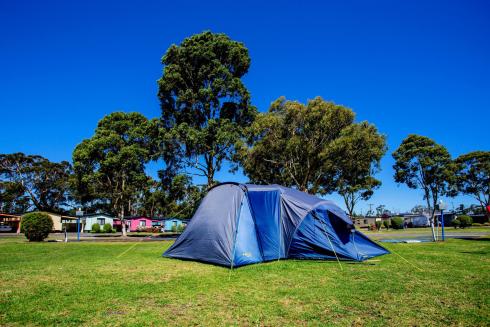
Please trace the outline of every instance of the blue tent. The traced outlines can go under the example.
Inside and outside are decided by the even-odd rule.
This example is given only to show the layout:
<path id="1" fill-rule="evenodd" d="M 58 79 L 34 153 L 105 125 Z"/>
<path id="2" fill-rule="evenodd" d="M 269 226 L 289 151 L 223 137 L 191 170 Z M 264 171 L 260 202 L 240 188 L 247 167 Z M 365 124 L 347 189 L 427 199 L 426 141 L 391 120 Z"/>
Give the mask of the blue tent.
<path id="1" fill-rule="evenodd" d="M 332 202 L 292 189 L 276 185 L 265 186 L 233 183 L 223 183 L 211 189 L 203 200 L 184 232 L 179 236 L 175 242 L 162 256 L 168 257 L 206 262 L 229 267 L 235 267 L 267 261 L 290 258 L 305 259 L 332 259 L 361 261 L 390 252 L 372 241 L 354 228 L 353 223 L 345 213 Z"/>

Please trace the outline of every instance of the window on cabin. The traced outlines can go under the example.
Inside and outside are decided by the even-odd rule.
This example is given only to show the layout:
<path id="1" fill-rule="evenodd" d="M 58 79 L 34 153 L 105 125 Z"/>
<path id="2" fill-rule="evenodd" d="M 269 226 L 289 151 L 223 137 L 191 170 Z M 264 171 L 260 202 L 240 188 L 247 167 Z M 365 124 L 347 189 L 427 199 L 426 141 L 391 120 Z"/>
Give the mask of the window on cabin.
<path id="1" fill-rule="evenodd" d="M 140 220 L 139 222 L 139 226 L 146 226 L 146 221 L 144 220 Z"/>
<path id="2" fill-rule="evenodd" d="M 97 224 L 101 225 L 101 226 L 105 224 L 105 218 L 97 218 Z"/>

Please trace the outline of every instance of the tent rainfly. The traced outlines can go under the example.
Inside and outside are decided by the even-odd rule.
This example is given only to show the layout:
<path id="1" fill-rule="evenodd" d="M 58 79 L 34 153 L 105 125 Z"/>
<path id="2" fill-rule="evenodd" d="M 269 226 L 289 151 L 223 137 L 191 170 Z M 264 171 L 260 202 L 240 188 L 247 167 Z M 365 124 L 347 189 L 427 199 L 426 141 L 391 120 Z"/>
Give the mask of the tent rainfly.
<path id="1" fill-rule="evenodd" d="M 203 200 L 187 227 L 174 243 L 162 256 L 166 257 L 200 261 L 230 267 L 235 267 L 262 262 L 289 258 L 302 259 L 333 259 L 361 261 L 389 253 L 386 249 L 372 241 L 356 229 L 347 215 L 332 202 L 292 189 L 276 185 L 267 186 L 231 183 L 223 183 L 212 188 Z"/>

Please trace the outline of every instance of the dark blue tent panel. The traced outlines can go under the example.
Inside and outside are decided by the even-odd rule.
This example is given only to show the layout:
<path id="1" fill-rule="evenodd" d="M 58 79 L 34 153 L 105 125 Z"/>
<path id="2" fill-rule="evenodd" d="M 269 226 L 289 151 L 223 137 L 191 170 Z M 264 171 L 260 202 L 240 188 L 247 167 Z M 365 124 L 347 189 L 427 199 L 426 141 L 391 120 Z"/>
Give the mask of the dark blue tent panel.
<path id="1" fill-rule="evenodd" d="M 295 190 L 276 185 L 265 186 L 245 184 L 225 183 L 212 188 L 204 199 L 185 230 L 168 250 L 163 255 L 168 257 L 201 261 L 232 267 L 285 258 L 354 260 L 359 261 L 389 253 L 386 249 L 377 244 L 355 229 L 349 217 L 332 202 Z"/>

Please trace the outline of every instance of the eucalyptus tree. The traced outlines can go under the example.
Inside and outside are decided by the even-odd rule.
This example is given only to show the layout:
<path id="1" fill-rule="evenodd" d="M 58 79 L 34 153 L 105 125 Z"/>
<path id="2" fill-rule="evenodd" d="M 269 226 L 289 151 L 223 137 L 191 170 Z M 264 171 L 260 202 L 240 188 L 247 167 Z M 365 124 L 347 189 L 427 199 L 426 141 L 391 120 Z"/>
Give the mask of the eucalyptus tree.
<path id="1" fill-rule="evenodd" d="M 21 206 L 17 209 L 25 210 L 29 207 L 28 202 L 32 204 L 38 211 L 63 212 L 69 198 L 69 180 L 72 170 L 71 164 L 66 161 L 56 163 L 38 155 L 26 155 L 23 153 L 14 153 L 12 154 L 0 154 L 0 185 L 3 201 L 10 200 L 14 202 L 8 205 Z"/>
<path id="2" fill-rule="evenodd" d="M 151 159 L 151 141 L 150 122 L 142 114 L 134 112 L 130 113 L 116 112 L 104 117 L 98 124 L 94 134 L 91 138 L 83 140 L 74 150 L 73 157 L 75 180 L 74 182 L 78 197 L 81 202 L 100 202 L 109 204 L 112 211 L 116 213 L 122 221 L 131 206 L 131 202 L 147 183 L 148 178 L 145 173 L 145 164 Z M 125 225 L 123 223 L 123 234 L 126 235 Z"/>
<path id="3" fill-rule="evenodd" d="M 381 181 L 373 176 L 380 171 L 380 162 L 387 149 L 385 136 L 379 133 L 375 126 L 366 122 L 362 122 L 347 127 L 342 130 L 339 137 L 333 141 L 331 145 L 325 149 L 322 154 L 325 164 L 327 173 L 324 178 L 330 179 L 334 184 L 334 188 L 343 198 L 349 215 L 352 216 L 354 211 L 355 205 L 361 200 L 367 201 L 373 194 L 376 189 L 380 187 Z"/>
<path id="4" fill-rule="evenodd" d="M 241 149 L 240 156 L 244 172 L 252 182 L 265 184 L 274 183 L 295 187 L 300 190 L 314 194 L 325 194 L 331 192 L 334 186 L 333 182 L 325 178 L 327 173 L 325 153 L 333 141 L 339 137 L 343 129 L 351 125 L 354 120 L 354 113 L 348 108 L 326 101 L 319 97 L 309 101 L 306 105 L 295 101 L 289 101 L 282 97 L 272 103 L 267 113 L 259 114 L 249 130 L 249 144 L 243 144 Z"/>
<path id="5" fill-rule="evenodd" d="M 158 95 L 160 100 L 162 113 L 161 124 L 166 131 L 165 136 L 175 142 L 164 150 L 167 154 L 171 151 L 173 157 L 181 159 L 180 166 L 194 174 L 205 177 L 209 187 L 214 183 L 215 173 L 221 169 L 223 162 L 233 160 L 236 152 L 236 144 L 243 135 L 244 128 L 251 124 L 256 114 L 256 109 L 250 104 L 250 95 L 242 80 L 251 65 L 248 51 L 244 44 L 233 40 L 224 34 L 217 34 L 207 31 L 185 39 L 180 45 L 171 45 L 161 60 L 164 66 L 162 77 L 158 81 L 159 88 Z"/>
<path id="6" fill-rule="evenodd" d="M 399 147 L 393 154 L 395 163 L 393 167 L 395 171 L 394 178 L 397 183 L 405 183 L 409 188 L 422 190 L 430 213 L 430 221 L 434 242 L 436 239 L 434 228 L 434 216 L 437 204 L 440 197 L 446 194 L 450 194 L 450 186 L 454 178 L 454 165 L 450 155 L 445 147 L 438 144 L 428 137 L 411 134 L 405 138 Z"/>
<path id="7" fill-rule="evenodd" d="M 275 183 L 297 188 L 302 191 L 323 195 L 337 190 L 344 198 L 349 214 L 353 214 L 356 203 L 361 199 L 368 200 L 380 183 L 373 175 L 379 170 L 379 162 L 386 150 L 385 137 L 379 133 L 375 127 L 367 122 L 354 123 L 355 113 L 350 109 L 325 100 L 320 97 L 308 101 L 306 105 L 295 101 L 289 101 L 282 97 L 272 103 L 268 113 L 259 114 L 249 129 L 248 143 L 241 146 L 240 157 L 245 174 L 255 183 Z"/>
<path id="8" fill-rule="evenodd" d="M 488 220 L 490 217 L 490 213 L 489 209 L 490 203 L 490 151 L 474 151 L 460 156 L 455 160 L 456 168 L 455 189 L 462 194 L 468 195 L 476 199 L 486 214 Z"/>

